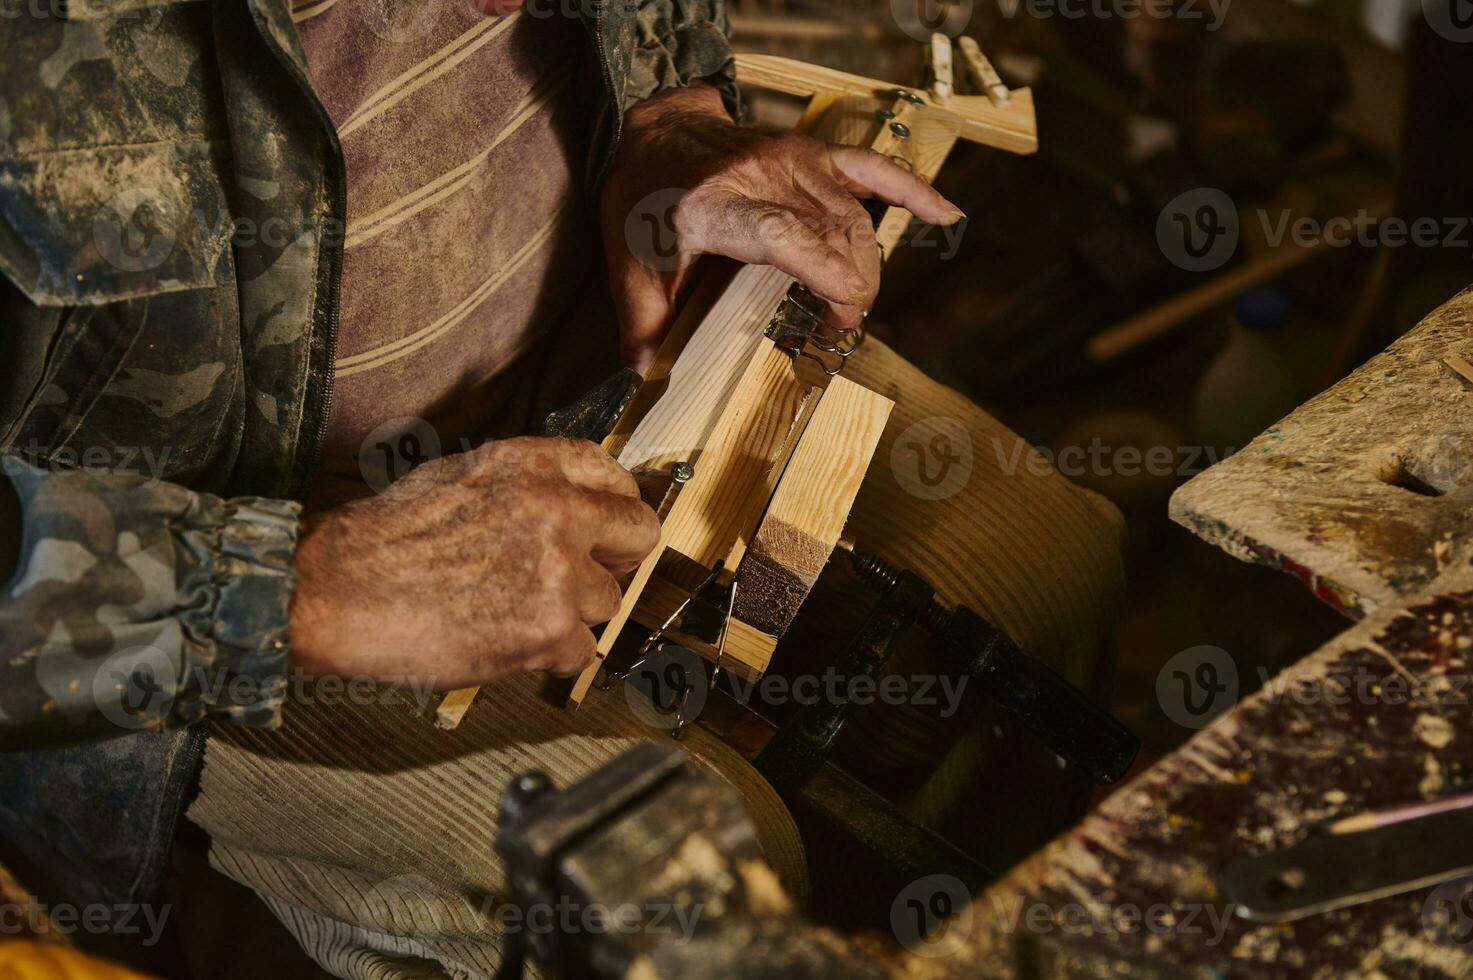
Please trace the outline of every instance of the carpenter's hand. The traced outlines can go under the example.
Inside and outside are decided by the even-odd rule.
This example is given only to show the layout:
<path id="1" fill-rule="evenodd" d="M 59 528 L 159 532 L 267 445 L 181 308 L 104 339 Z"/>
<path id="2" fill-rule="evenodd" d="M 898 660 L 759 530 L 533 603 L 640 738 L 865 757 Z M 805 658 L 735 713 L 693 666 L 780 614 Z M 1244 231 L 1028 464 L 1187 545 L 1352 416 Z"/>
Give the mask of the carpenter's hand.
<path id="1" fill-rule="evenodd" d="M 714 87 L 699 83 L 663 93 L 626 111 L 622 143 L 601 194 L 600 211 L 612 289 L 620 317 L 624 360 L 643 369 L 672 322 L 675 298 L 691 261 L 701 252 L 779 267 L 831 304 L 831 328 L 856 326 L 873 302 L 879 283 L 880 260 L 871 220 L 855 198 L 872 196 L 907 209 L 925 221 L 949 226 L 965 215 L 923 181 L 883 156 L 866 149 L 828 144 L 793 134 L 775 135 L 733 125 Z"/>
<path id="2" fill-rule="evenodd" d="M 612 618 L 622 597 L 619 582 L 656 544 L 660 528 L 654 512 L 640 501 L 634 478 L 592 442 L 526 438 L 496 442 L 480 449 L 427 462 L 378 495 L 326 511 L 307 526 L 297 552 L 299 583 L 290 614 L 294 664 L 310 674 L 425 678 L 438 690 L 470 685 L 520 671 L 541 670 L 574 675 L 591 661 L 596 643 L 588 627 Z"/>

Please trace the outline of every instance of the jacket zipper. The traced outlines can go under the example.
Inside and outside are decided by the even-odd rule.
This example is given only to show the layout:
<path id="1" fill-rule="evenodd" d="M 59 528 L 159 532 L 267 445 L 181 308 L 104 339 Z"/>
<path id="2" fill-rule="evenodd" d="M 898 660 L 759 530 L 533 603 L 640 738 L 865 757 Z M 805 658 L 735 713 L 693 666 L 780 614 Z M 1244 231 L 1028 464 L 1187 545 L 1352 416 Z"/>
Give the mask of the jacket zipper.
<path id="1" fill-rule="evenodd" d="M 335 384 L 335 363 L 338 349 L 342 256 L 346 225 L 346 183 L 344 158 L 332 123 L 308 81 L 297 72 L 293 63 L 275 42 L 262 22 L 263 15 L 253 9 L 251 18 L 263 42 L 281 67 L 293 80 L 317 119 L 327 144 L 330 173 L 326 175 L 332 206 L 332 216 L 342 233 L 334 240 L 321 242 L 318 263 L 318 307 L 313 311 L 314 331 L 325 330 L 324 359 L 320 397 L 313 398 L 313 358 L 309 341 L 307 390 L 302 401 L 303 413 L 313 412 L 315 419 L 308 439 L 299 438 L 286 474 L 285 497 L 304 501 L 311 476 L 320 457 L 328 425 Z M 252 9 L 259 2 L 280 2 L 276 0 L 246 0 Z M 322 316 L 322 298 L 326 295 L 326 318 Z"/>
<path id="2" fill-rule="evenodd" d="M 612 134 L 595 177 L 594 188 L 601 184 L 613 161 L 622 133 L 622 111 L 614 87 L 611 65 L 607 56 L 604 32 L 604 7 L 598 6 L 594 19 L 594 29 L 595 43 L 601 71 L 613 118 Z"/>

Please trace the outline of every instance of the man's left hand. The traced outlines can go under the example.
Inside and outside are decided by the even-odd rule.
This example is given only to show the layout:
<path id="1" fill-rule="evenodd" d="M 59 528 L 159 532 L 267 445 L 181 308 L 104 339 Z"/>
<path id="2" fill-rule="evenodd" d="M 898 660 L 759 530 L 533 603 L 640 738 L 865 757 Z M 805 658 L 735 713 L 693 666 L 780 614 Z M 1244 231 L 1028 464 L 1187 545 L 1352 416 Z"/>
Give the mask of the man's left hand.
<path id="1" fill-rule="evenodd" d="M 733 124 L 715 87 L 697 82 L 685 88 L 669 90 L 626 110 L 623 139 L 599 199 L 603 236 L 613 294 L 621 323 L 621 348 L 624 361 L 639 369 L 646 367 L 673 320 L 676 299 L 694 259 L 704 253 L 724 255 L 744 262 L 774 266 L 798 280 L 829 305 L 828 325 L 832 330 L 856 326 L 872 305 L 879 285 L 880 257 L 871 219 L 856 198 L 876 197 L 934 224 L 951 225 L 965 215 L 924 181 L 872 150 L 826 143 L 794 134 L 777 135 Z"/>

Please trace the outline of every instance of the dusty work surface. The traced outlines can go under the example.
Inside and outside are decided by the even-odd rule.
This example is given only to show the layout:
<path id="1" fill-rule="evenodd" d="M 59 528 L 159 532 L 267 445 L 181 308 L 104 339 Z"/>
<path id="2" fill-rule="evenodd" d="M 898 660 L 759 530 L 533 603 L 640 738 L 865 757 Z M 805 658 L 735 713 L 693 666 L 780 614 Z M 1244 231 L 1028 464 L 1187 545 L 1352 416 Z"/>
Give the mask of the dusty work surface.
<path id="1" fill-rule="evenodd" d="M 1473 551 L 1473 379 L 1473 311 L 1472 288 L 1460 294 L 1354 373 L 1289 415 L 1237 453 L 1188 482 L 1171 498 L 1171 518 L 1239 558 L 1280 568 L 1302 578 L 1321 599 L 1354 616 L 1391 606 L 1422 589 L 1446 568 L 1467 562 Z"/>
<path id="2" fill-rule="evenodd" d="M 1429 592 L 1400 609 L 1374 614 L 1278 677 L 1110 798 L 1081 825 L 1020 866 L 972 905 L 968 940 L 954 954 L 956 964 L 981 976 L 1446 977 L 1473 975 L 1473 932 L 1437 928 L 1430 888 L 1284 924 L 1256 924 L 1231 915 L 1215 884 L 1215 871 L 1228 860 L 1293 844 L 1318 824 L 1360 812 L 1433 798 L 1465 782 L 1473 765 L 1473 718 L 1468 681 L 1473 639 L 1473 573 L 1465 568 L 1440 578 Z"/>

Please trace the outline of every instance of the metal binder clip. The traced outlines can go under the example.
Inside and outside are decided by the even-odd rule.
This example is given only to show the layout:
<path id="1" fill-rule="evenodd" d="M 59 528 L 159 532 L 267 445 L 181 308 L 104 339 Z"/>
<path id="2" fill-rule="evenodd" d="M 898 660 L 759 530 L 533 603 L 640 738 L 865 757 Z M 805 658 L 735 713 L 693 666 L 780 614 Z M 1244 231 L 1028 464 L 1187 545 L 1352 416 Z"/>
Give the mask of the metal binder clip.
<path id="1" fill-rule="evenodd" d="M 630 676 L 652 668 L 652 661 L 668 647 L 679 647 L 675 633 L 715 647 L 716 654 L 707 682 L 708 689 L 713 688 L 721 668 L 737 587 L 735 577 L 723 584 L 724 561 L 718 561 L 712 571 L 682 602 L 660 627 L 649 635 L 626 666 L 616 667 L 606 664 L 601 671 L 597 687 L 606 691 L 614 682 L 627 680 Z M 694 717 L 694 711 L 687 710 L 696 685 L 690 677 L 682 676 L 679 684 L 672 684 L 672 697 L 667 709 L 675 711 L 676 721 L 672 734 L 677 739 Z"/>
<path id="2" fill-rule="evenodd" d="M 842 371 L 845 361 L 862 343 L 864 336 L 863 329 L 849 328 L 833 333 L 826 331 L 821 319 L 825 309 L 823 302 L 804 286 L 794 282 L 766 328 L 766 336 L 779 346 L 797 356 L 813 359 L 827 375 L 834 376 Z M 824 357 L 825 353 L 836 357 L 837 361 Z"/>

